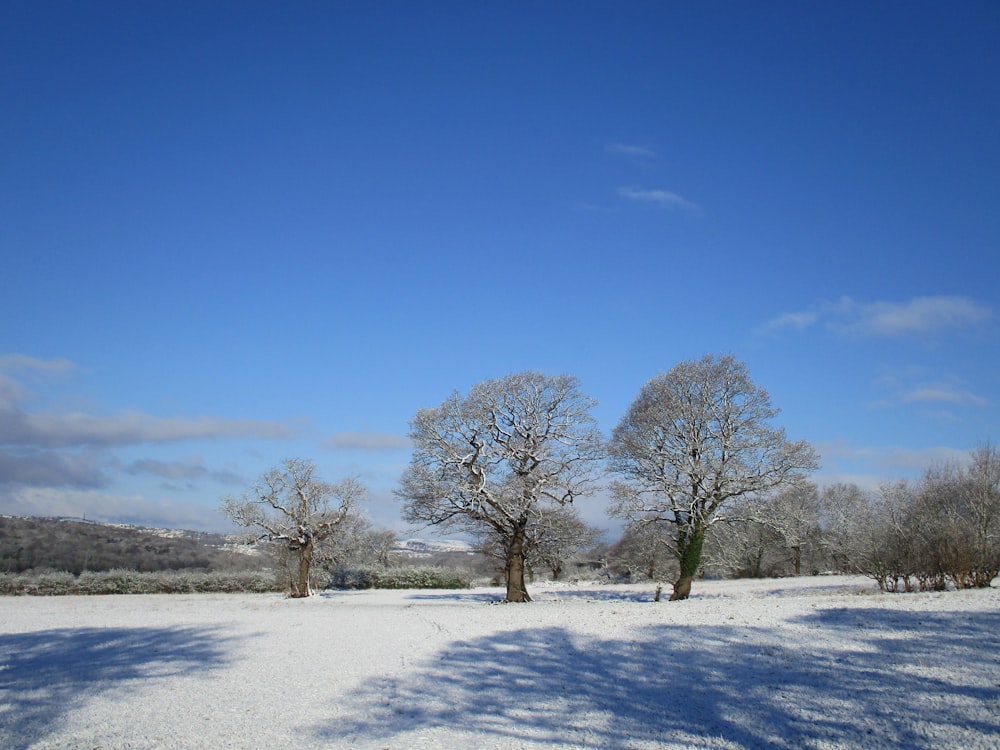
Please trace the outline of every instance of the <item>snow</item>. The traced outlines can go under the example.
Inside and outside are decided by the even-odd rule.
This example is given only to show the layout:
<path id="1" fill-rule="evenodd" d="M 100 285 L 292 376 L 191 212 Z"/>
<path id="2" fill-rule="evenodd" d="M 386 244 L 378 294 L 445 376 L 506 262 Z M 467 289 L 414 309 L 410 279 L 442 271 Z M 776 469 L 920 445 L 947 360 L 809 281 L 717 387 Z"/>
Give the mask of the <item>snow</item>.
<path id="1" fill-rule="evenodd" d="M 174 595 L 0 599 L 0 747 L 7 748 L 514 748 L 997 748 L 1000 739 L 1000 589 L 919 594 L 878 595 L 866 579 L 833 576 L 761 581 L 698 581 L 689 601 L 652 603 L 653 586 L 534 585 L 531 605 L 495 605 L 501 590 L 332 592 L 301 601 L 274 595 Z"/>

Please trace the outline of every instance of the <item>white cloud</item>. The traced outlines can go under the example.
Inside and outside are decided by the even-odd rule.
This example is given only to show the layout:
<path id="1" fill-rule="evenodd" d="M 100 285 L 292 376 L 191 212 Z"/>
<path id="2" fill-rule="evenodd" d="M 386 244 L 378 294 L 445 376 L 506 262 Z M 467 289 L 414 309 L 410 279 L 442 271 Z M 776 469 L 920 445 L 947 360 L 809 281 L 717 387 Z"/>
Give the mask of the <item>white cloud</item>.
<path id="1" fill-rule="evenodd" d="M 769 321 L 759 328 L 759 332 L 774 333 L 789 329 L 801 331 L 818 324 L 837 334 L 877 338 L 929 335 L 976 326 L 991 320 L 995 316 L 991 308 L 967 297 L 955 296 L 931 296 L 919 297 L 903 302 L 878 301 L 869 303 L 858 302 L 846 296 L 834 302 L 821 302 L 804 311 L 785 313 Z"/>
<path id="2" fill-rule="evenodd" d="M 384 451 L 403 449 L 409 449 L 411 444 L 408 438 L 396 434 L 369 432 L 341 432 L 334 434 L 323 443 L 324 448 L 335 450 Z"/>
<path id="3" fill-rule="evenodd" d="M 677 209 L 691 211 L 695 211 L 699 209 L 698 205 L 671 191 L 659 189 L 644 189 L 636 187 L 622 187 L 617 191 L 621 197 L 637 202 L 651 203 L 665 209 L 673 210 Z"/>

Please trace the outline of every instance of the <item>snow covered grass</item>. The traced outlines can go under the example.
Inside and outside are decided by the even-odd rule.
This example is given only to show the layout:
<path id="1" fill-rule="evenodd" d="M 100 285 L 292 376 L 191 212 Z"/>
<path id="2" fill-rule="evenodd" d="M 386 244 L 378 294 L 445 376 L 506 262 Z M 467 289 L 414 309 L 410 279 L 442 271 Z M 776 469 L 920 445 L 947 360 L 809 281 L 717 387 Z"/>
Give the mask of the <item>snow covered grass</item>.
<path id="1" fill-rule="evenodd" d="M 997 748 L 1000 740 L 1000 589 L 938 593 L 879 595 L 865 578 L 817 577 L 760 581 L 700 581 L 690 601 L 651 603 L 654 586 L 535 585 L 532 605 L 493 605 L 500 590 L 331 592 L 304 601 L 275 594 L 194 594 L 0 599 L 0 747 L 7 748 L 600 748 Z"/>

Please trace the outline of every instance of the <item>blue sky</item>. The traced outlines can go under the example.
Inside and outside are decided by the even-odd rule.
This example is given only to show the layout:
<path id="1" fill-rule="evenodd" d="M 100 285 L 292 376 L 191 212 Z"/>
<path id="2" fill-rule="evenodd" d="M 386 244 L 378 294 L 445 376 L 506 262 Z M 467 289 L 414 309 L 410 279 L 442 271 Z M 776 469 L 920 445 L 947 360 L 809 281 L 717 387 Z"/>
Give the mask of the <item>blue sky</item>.
<path id="1" fill-rule="evenodd" d="M 734 354 L 770 394 L 790 437 L 810 440 L 823 456 L 819 482 L 894 480 L 963 453 L 998 434 L 1000 175 L 1000 6 L 992 2 L 693 3 L 527 2 L 214 3 L 34 2 L 7 5 L 0 28 L 0 279 L 0 511 L 224 530 L 218 503 L 288 456 L 311 458 L 329 481 L 356 474 L 371 489 L 369 513 L 378 524 L 404 530 L 391 492 L 410 455 L 405 435 L 414 412 L 480 380 L 527 369 L 576 375 L 609 433 L 646 379 L 704 353 Z M 587 519 L 607 526 L 600 496 L 582 507 Z"/>

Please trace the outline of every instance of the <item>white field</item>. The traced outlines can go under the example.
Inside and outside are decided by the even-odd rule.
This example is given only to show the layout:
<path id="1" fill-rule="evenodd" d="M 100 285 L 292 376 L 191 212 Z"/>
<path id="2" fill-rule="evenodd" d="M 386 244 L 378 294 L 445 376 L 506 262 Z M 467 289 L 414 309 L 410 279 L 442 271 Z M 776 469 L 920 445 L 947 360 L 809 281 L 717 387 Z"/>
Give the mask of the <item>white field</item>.
<path id="1" fill-rule="evenodd" d="M 0 748 L 32 748 L 594 748 L 1000 748 L 1000 590 L 880 595 L 862 578 L 817 577 L 763 581 L 697 582 L 690 601 L 651 603 L 652 586 L 534 585 L 531 605 L 492 605 L 500 590 L 342 592 L 293 601 L 277 595 L 177 595 L 0 599 Z"/>

